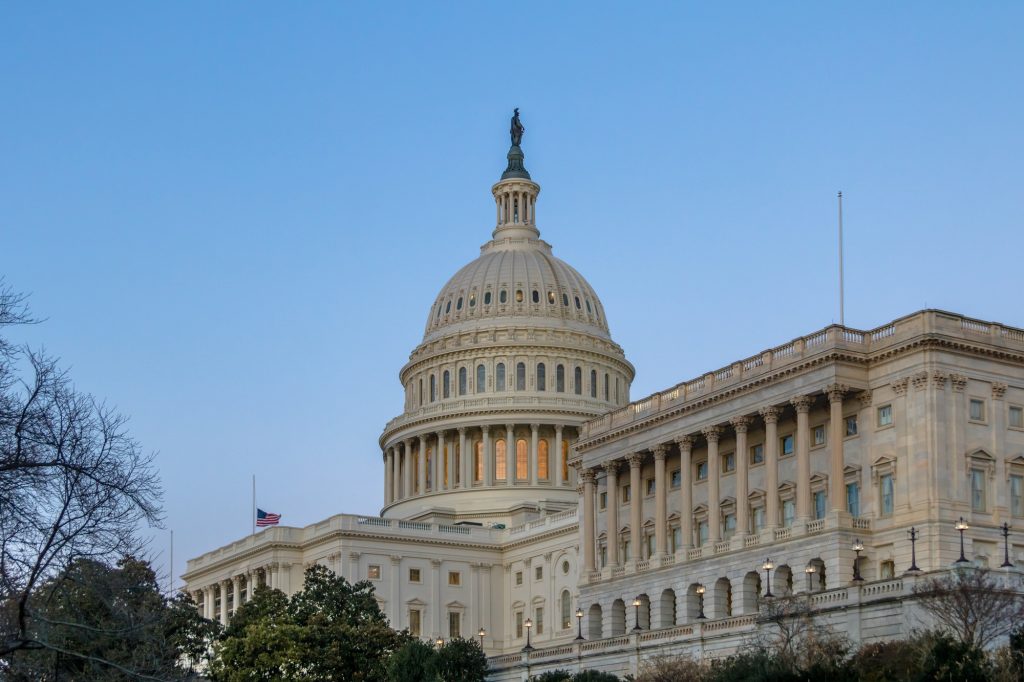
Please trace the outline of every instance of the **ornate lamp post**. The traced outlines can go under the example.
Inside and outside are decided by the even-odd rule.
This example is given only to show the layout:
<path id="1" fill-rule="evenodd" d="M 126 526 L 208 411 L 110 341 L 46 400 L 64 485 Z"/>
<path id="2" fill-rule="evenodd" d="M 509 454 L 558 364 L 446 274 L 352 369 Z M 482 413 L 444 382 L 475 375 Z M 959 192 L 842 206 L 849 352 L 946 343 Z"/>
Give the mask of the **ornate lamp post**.
<path id="1" fill-rule="evenodd" d="M 770 574 L 775 567 L 769 558 L 767 558 L 761 567 L 766 573 L 766 587 L 764 597 L 769 598 L 774 596 L 771 591 Z"/>
<path id="2" fill-rule="evenodd" d="M 707 619 L 704 611 L 704 596 L 706 589 L 702 584 L 698 584 L 695 591 L 698 597 L 699 612 L 698 619 Z"/>
<path id="3" fill-rule="evenodd" d="M 912 562 L 908 572 L 920 572 L 920 568 L 916 565 L 916 541 L 919 534 L 913 526 L 908 532 L 912 546 Z"/>
<path id="4" fill-rule="evenodd" d="M 863 578 L 860 573 L 859 568 L 859 561 L 860 553 L 865 550 L 863 543 L 858 539 L 856 539 L 851 547 L 856 554 L 853 567 L 853 582 L 862 582 Z"/>
<path id="5" fill-rule="evenodd" d="M 578 607 L 575 613 L 575 615 L 578 621 L 578 635 L 576 639 L 577 641 L 581 641 L 585 639 L 582 634 L 582 621 L 583 613 L 582 609 Z"/>
<path id="6" fill-rule="evenodd" d="M 960 555 L 958 559 L 955 563 L 967 563 L 968 561 L 965 556 L 964 547 L 964 533 L 969 527 L 969 526 L 961 515 L 954 528 L 960 533 Z"/>
<path id="7" fill-rule="evenodd" d="M 534 649 L 531 645 L 530 635 L 533 624 L 531 619 L 527 618 L 524 624 L 527 631 L 527 642 L 525 646 L 522 651 L 526 652 L 530 652 L 534 650 Z"/>
<path id="8" fill-rule="evenodd" d="M 634 607 L 635 611 L 635 625 L 632 631 L 637 632 L 641 630 L 639 623 L 639 608 L 641 604 L 639 597 L 635 597 L 632 603 Z"/>
<path id="9" fill-rule="evenodd" d="M 487 633 L 485 629 L 481 626 L 477 634 L 480 640 L 480 646 L 482 650 L 484 646 L 484 639 Z"/>
<path id="10" fill-rule="evenodd" d="M 812 584 L 813 574 L 816 573 L 816 568 L 810 563 L 805 567 L 804 571 L 807 576 L 807 588 L 808 592 L 813 592 Z"/>
<path id="11" fill-rule="evenodd" d="M 443 647 L 444 643 L 444 639 L 440 637 L 439 636 L 435 642 L 436 647 L 439 648 Z"/>
<path id="12" fill-rule="evenodd" d="M 1008 547 L 1008 539 L 1010 528 L 1008 523 L 1004 522 L 1001 527 L 1001 531 L 1004 539 L 1004 561 L 1001 565 L 1001 567 L 1012 567 L 1013 563 L 1010 561 Z"/>

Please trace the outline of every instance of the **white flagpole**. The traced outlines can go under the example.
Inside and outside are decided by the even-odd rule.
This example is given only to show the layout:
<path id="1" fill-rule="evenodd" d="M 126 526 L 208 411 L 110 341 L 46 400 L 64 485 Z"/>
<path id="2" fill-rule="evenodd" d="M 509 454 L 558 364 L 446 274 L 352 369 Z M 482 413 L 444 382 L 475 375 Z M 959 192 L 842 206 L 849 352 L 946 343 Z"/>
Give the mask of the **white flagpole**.
<path id="1" fill-rule="evenodd" d="M 844 312 L 844 269 L 843 246 L 843 222 L 842 199 L 842 192 L 838 191 L 838 246 L 839 268 L 839 303 L 840 325 L 845 327 Z"/>
<path id="2" fill-rule="evenodd" d="M 169 576 L 170 582 L 169 595 L 173 597 L 174 589 L 174 537 L 173 528 L 170 531 L 170 567 Z"/>
<path id="3" fill-rule="evenodd" d="M 255 474 L 252 474 L 252 535 L 255 536 L 256 530 L 256 481 Z"/>

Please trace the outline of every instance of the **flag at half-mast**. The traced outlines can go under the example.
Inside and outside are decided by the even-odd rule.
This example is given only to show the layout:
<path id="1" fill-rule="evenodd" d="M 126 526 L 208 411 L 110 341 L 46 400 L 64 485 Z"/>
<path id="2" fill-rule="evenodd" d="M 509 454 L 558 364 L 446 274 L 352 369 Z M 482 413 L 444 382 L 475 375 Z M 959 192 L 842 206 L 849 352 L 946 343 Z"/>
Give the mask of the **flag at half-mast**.
<path id="1" fill-rule="evenodd" d="M 280 514 L 266 512 L 261 509 L 257 509 L 256 520 L 256 525 L 259 527 L 263 527 L 276 525 L 280 522 L 281 516 Z"/>

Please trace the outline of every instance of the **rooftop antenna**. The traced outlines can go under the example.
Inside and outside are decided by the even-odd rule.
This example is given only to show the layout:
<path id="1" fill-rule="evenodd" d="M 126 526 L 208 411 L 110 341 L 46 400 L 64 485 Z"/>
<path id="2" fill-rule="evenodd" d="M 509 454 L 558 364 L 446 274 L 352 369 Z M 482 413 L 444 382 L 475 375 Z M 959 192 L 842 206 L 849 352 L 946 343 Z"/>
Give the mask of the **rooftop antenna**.
<path id="1" fill-rule="evenodd" d="M 844 313 L 844 268 L 843 245 L 843 220 L 842 197 L 842 191 L 838 191 L 838 252 L 839 274 L 839 317 L 841 326 L 845 326 Z"/>

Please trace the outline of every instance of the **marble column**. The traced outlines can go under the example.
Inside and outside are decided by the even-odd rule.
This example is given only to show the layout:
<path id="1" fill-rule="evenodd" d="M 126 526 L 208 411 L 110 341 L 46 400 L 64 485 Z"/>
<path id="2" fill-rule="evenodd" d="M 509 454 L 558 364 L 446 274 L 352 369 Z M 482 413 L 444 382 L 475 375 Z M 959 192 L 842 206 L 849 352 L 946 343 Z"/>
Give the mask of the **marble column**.
<path id="1" fill-rule="evenodd" d="M 492 485 L 492 455 L 489 431 L 490 427 L 485 425 L 481 427 L 482 435 L 482 479 L 481 483 L 484 487 Z M 475 451 L 473 457 L 475 462 Z"/>
<path id="2" fill-rule="evenodd" d="M 563 470 L 562 466 L 563 458 L 563 426 L 559 424 L 555 426 L 555 443 L 553 459 L 553 465 L 555 470 L 553 479 L 556 486 L 562 486 L 566 483 L 563 479 Z"/>
<path id="3" fill-rule="evenodd" d="M 712 545 L 721 540 L 720 482 L 720 469 L 719 442 L 722 431 L 721 427 L 712 426 L 705 428 L 702 432 L 707 440 L 708 490 L 708 515 L 709 541 Z"/>
<path id="4" fill-rule="evenodd" d="M 202 588 L 203 596 L 203 604 L 202 615 L 204 619 L 213 620 L 213 592 L 212 587 L 207 586 Z"/>
<path id="5" fill-rule="evenodd" d="M 775 528 L 779 527 L 778 455 L 779 440 L 777 426 L 781 410 L 773 405 L 761 409 L 760 414 L 765 423 L 765 441 L 764 445 L 766 498 L 766 528 Z"/>
<path id="6" fill-rule="evenodd" d="M 594 501 L 595 475 L 593 470 L 587 469 L 580 472 L 583 480 L 584 501 L 583 499 L 584 513 L 584 571 L 589 574 L 595 570 L 595 551 L 594 532 L 595 528 L 594 507 Z"/>
<path id="7" fill-rule="evenodd" d="M 514 439 L 514 424 L 506 424 L 506 463 L 506 485 L 513 485 L 516 477 L 516 465 L 517 461 L 515 444 Z"/>
<path id="8" fill-rule="evenodd" d="M 633 564 L 643 559 L 642 542 L 642 516 L 643 494 L 641 487 L 641 469 L 643 458 L 640 453 L 632 453 L 627 458 L 630 468 L 630 504 L 631 557 Z"/>
<path id="9" fill-rule="evenodd" d="M 470 487 L 472 483 L 472 454 L 467 451 L 467 436 L 465 427 L 459 427 L 457 431 L 459 437 L 457 454 L 459 474 L 459 489 L 466 489 Z"/>
<path id="10" fill-rule="evenodd" d="M 539 452 L 538 448 L 539 440 L 539 424 L 534 423 L 530 424 L 531 432 L 531 438 L 530 455 L 528 459 L 530 471 L 530 482 L 532 486 L 536 486 L 539 479 Z"/>
<path id="11" fill-rule="evenodd" d="M 608 565 L 615 567 L 620 565 L 618 548 L 619 527 L 618 504 L 619 506 L 618 483 L 617 477 L 619 464 L 618 460 L 610 460 L 603 464 L 606 471 L 606 495 L 607 499 L 605 512 L 606 518 L 606 540 Z"/>
<path id="12" fill-rule="evenodd" d="M 237 611 L 241 604 L 241 576 L 235 574 L 231 579 L 233 595 L 232 606 L 232 616 Z"/>
<path id="13" fill-rule="evenodd" d="M 830 476 L 828 496 L 830 503 L 830 509 L 834 512 L 841 512 L 846 511 L 845 497 L 844 460 L 845 421 L 843 417 L 843 396 L 848 390 L 846 386 L 839 384 L 833 384 L 828 387 L 826 392 L 830 403 Z"/>
<path id="14" fill-rule="evenodd" d="M 422 496 L 426 493 L 427 489 L 426 483 L 427 479 L 427 447 L 425 435 L 419 435 L 419 449 L 417 455 L 417 463 L 419 480 L 417 487 L 418 494 Z"/>
<path id="15" fill-rule="evenodd" d="M 433 483 L 433 491 L 441 491 L 446 489 L 447 485 L 445 471 L 447 456 L 445 453 L 445 434 L 443 430 L 436 433 L 436 449 L 433 464 L 434 468 Z"/>
<path id="16" fill-rule="evenodd" d="M 797 426 L 795 444 L 797 463 L 797 507 L 796 512 L 797 520 L 807 522 L 811 517 L 810 471 L 809 450 L 809 412 L 813 401 L 811 396 L 796 396 L 791 402 L 797 412 Z"/>
<path id="17" fill-rule="evenodd" d="M 220 593 L 221 597 L 220 610 L 220 621 L 222 625 L 226 627 L 228 624 L 229 619 L 228 612 L 228 591 L 231 584 L 231 580 L 224 580 L 220 582 Z"/>
<path id="18" fill-rule="evenodd" d="M 413 469 L 415 465 L 413 457 L 412 438 L 408 438 L 403 441 L 404 445 L 403 460 L 404 461 L 403 472 L 404 477 L 402 495 L 403 499 L 410 497 L 414 494 L 413 483 Z"/>
<path id="19" fill-rule="evenodd" d="M 736 535 L 743 537 L 749 532 L 749 508 L 748 503 L 749 491 L 748 470 L 749 456 L 747 442 L 747 434 L 751 419 L 747 417 L 736 417 L 730 421 L 736 435 L 736 449 L 735 453 L 736 467 Z"/>
<path id="20" fill-rule="evenodd" d="M 693 546 L 693 516 L 692 493 L 692 470 L 691 459 L 693 440 L 690 436 L 683 436 L 675 439 L 680 451 L 680 474 L 681 478 L 680 491 L 680 520 L 682 540 L 682 548 L 689 548 Z"/>
<path id="21" fill-rule="evenodd" d="M 393 490 L 392 470 L 393 458 L 393 448 L 387 448 L 384 453 L 384 466 L 385 470 L 384 485 L 384 504 L 389 505 L 392 501 L 391 497 Z"/>
<path id="22" fill-rule="evenodd" d="M 653 450 L 655 466 L 655 540 L 656 554 L 660 557 L 668 554 L 667 531 L 667 520 L 666 469 L 665 464 L 667 453 L 667 445 L 656 445 Z"/>

